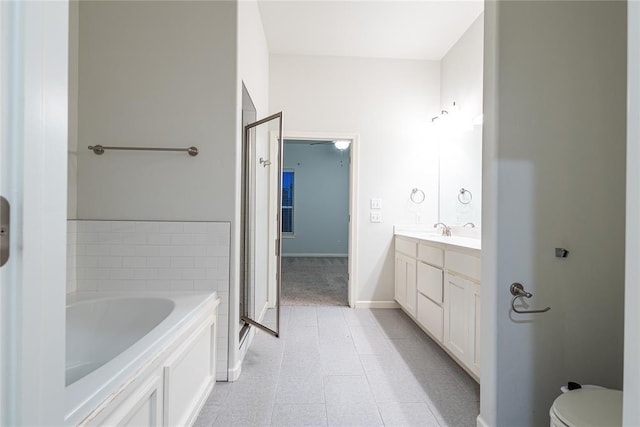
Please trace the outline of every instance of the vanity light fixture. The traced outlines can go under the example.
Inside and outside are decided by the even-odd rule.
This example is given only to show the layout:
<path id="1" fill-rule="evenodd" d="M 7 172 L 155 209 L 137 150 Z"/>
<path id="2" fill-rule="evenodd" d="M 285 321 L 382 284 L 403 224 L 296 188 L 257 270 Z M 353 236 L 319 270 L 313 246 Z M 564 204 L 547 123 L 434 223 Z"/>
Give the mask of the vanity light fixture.
<path id="1" fill-rule="evenodd" d="M 462 112 L 456 102 L 453 102 L 453 105 L 450 111 L 442 109 L 440 114 L 432 118 L 431 121 L 439 128 L 439 132 L 444 136 L 451 136 L 474 130 L 473 129 L 473 124 L 471 118 L 467 117 L 467 115 Z"/>
<path id="2" fill-rule="evenodd" d="M 333 142 L 336 149 L 341 151 L 346 149 L 349 148 L 351 141 L 349 140 L 335 140 Z"/>

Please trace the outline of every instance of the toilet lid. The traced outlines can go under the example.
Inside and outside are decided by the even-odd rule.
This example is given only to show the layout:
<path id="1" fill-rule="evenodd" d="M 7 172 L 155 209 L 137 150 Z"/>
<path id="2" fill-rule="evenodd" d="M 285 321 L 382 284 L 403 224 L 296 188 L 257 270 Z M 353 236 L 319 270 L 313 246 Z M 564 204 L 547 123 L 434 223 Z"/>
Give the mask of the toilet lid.
<path id="1" fill-rule="evenodd" d="M 556 415 L 561 421 L 570 426 L 622 426 L 622 408 L 623 396 L 622 391 L 607 389 L 578 389 L 563 394 L 556 399 L 552 407 Z"/>

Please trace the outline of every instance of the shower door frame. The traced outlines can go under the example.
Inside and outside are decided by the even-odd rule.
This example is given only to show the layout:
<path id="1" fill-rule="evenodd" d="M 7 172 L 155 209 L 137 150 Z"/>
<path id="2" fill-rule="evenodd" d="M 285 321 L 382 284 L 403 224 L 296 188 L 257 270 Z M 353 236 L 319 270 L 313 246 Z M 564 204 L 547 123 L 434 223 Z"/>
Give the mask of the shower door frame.
<path id="1" fill-rule="evenodd" d="M 280 336 L 280 310 L 281 288 L 281 216 L 279 211 L 282 203 L 282 188 L 281 190 L 283 151 L 283 113 L 279 112 L 244 126 L 244 138 L 242 156 L 242 192 L 240 253 L 241 257 L 240 280 L 240 298 L 243 310 L 240 314 L 240 319 L 249 325 L 254 326 L 276 337 Z M 249 277 L 245 269 L 250 256 L 247 252 L 249 245 L 249 234 L 247 228 L 249 220 L 248 215 L 248 210 L 251 194 L 249 194 L 250 152 L 251 143 L 250 130 L 276 119 L 279 119 L 279 130 L 276 139 L 277 176 L 274 183 L 269 184 L 275 184 L 277 202 L 275 207 L 269 206 L 269 219 L 275 213 L 275 275 L 276 325 L 275 330 L 264 325 L 248 316 L 248 307 L 244 301 L 246 297 L 246 288 Z M 245 336 L 246 326 L 241 329 L 241 337 Z M 273 222 L 269 220 L 269 229 L 274 226 Z M 271 152 L 271 137 L 268 142 Z M 268 266 L 273 264 L 268 260 Z M 271 212 L 274 208 L 278 212 Z M 268 268 L 268 275 L 272 273 Z M 268 288 L 267 295 L 271 294 Z"/>

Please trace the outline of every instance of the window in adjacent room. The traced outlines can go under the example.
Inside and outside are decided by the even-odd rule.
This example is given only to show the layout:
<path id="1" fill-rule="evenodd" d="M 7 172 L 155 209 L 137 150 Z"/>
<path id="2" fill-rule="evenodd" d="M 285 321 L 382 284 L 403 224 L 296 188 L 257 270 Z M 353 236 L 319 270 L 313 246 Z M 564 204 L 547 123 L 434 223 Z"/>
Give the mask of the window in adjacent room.
<path id="1" fill-rule="evenodd" d="M 294 187 L 294 171 L 288 170 L 283 172 L 282 181 L 282 233 L 284 234 L 293 235 L 294 229 L 293 219 Z"/>

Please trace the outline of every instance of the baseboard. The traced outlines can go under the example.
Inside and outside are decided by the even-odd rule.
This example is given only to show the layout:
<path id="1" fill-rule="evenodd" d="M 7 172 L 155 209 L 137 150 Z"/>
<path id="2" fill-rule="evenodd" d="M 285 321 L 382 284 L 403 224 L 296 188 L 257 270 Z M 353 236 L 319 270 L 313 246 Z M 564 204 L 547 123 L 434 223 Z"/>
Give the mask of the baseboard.
<path id="1" fill-rule="evenodd" d="M 302 253 L 288 254 L 284 253 L 283 252 L 282 257 L 319 257 L 328 258 L 326 257 L 333 258 L 331 257 L 340 258 L 344 258 L 348 257 L 348 254 L 322 253 Z"/>
<path id="2" fill-rule="evenodd" d="M 400 308 L 399 304 L 394 301 L 357 301 L 354 308 L 365 308 L 386 309 L 395 309 Z"/>
<path id="3" fill-rule="evenodd" d="M 483 419 L 481 415 L 478 415 L 477 418 L 477 427 L 489 427 L 489 423 L 488 425 Z"/>

